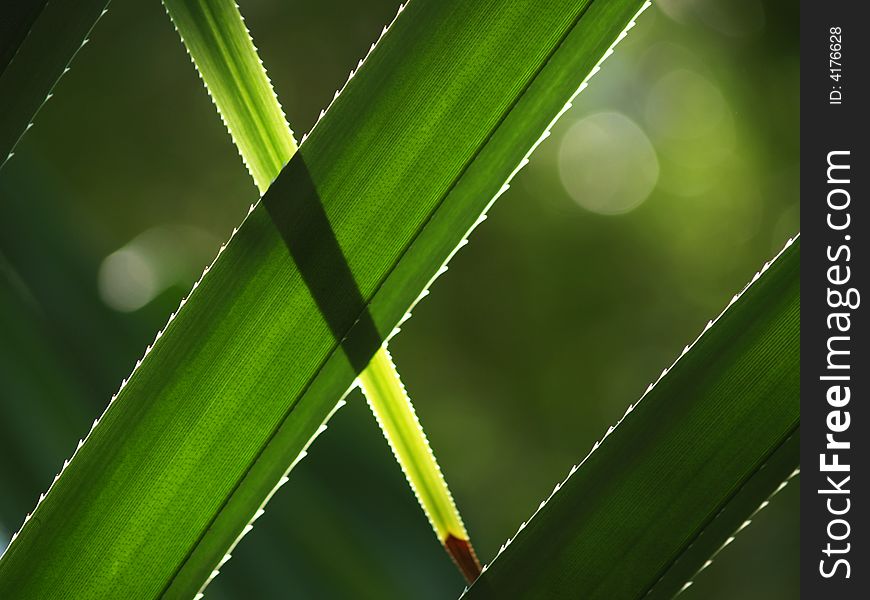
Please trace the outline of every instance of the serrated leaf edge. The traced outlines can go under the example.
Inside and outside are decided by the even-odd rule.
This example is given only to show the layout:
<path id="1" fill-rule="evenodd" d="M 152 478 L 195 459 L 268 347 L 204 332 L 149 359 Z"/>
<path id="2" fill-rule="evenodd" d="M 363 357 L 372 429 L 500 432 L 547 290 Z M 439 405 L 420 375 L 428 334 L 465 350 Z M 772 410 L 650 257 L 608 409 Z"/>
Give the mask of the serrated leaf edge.
<path id="1" fill-rule="evenodd" d="M 673 370 L 679 362 L 728 311 L 736 302 L 782 255 L 800 236 L 799 232 L 787 241 L 782 249 L 757 272 L 741 291 L 734 295 L 727 305 L 717 317 L 709 321 L 695 340 L 686 346 L 670 366 L 664 369 L 657 379 L 649 385 L 637 402 L 629 404 L 623 416 L 613 425 L 609 427 L 601 439 L 595 443 L 591 449 L 581 461 L 571 467 L 568 474 L 561 482 L 556 484 L 549 496 L 540 503 L 538 507 L 528 520 L 522 522 L 515 534 L 502 544 L 496 556 L 487 564 L 483 568 L 484 574 L 505 550 L 529 524 L 532 520 L 602 444 L 607 437 L 612 434 L 625 419 L 669 372 Z M 464 597 L 469 588 L 467 586 L 460 598 Z M 777 490 L 783 489 L 784 483 Z M 767 505 L 763 504 L 758 510 Z"/>

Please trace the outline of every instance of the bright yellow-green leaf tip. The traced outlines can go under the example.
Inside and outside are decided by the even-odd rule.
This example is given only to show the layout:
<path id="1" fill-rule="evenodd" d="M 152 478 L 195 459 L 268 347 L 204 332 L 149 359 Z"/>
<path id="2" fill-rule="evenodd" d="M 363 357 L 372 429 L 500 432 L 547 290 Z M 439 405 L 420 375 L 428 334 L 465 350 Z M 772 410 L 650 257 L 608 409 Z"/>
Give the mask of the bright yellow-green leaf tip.
<path id="1" fill-rule="evenodd" d="M 164 0 L 164 4 L 260 192 L 264 193 L 296 151 L 298 146 L 234 0 Z M 466 579 L 472 582 L 480 572 L 480 567 L 454 502 L 393 362 L 383 346 L 359 377 L 362 389 L 396 457 L 439 539 Z"/>

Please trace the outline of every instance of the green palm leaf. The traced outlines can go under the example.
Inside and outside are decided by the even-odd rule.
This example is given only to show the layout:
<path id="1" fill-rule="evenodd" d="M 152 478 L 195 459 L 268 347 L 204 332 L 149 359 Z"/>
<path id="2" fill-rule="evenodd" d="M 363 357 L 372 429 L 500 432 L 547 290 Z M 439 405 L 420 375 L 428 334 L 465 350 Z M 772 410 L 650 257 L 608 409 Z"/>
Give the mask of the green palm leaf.
<path id="1" fill-rule="evenodd" d="M 155 342 L 0 561 L 0 595 L 103 597 L 107 595 L 186 597 L 198 591 L 308 445 L 357 376 L 471 230 L 537 141 L 576 91 L 579 77 L 591 73 L 637 12 L 639 2 L 553 2 L 544 7 L 532 2 L 439 2 L 418 0 L 404 9 L 286 167 Z"/>
<path id="2" fill-rule="evenodd" d="M 578 597 L 597 599 L 671 598 L 690 584 L 691 579 L 750 519 L 799 467 L 800 243 L 799 239 L 789 245 L 705 331 L 627 413 L 622 420 L 567 477 L 503 550 L 466 594 L 468 598 L 503 598 Z"/>
<path id="3" fill-rule="evenodd" d="M 164 0 L 165 5 L 258 187 L 263 194 L 296 151 L 297 145 L 236 5 L 233 0 L 207 0 L 194 5 L 182 0 Z M 360 373 L 359 382 L 396 457 L 439 539 L 470 583 L 480 574 L 480 565 L 470 544 L 469 537 L 393 362 L 384 345 Z"/>
<path id="4" fill-rule="evenodd" d="M 36 113 L 50 97 L 56 83 L 69 69 L 69 65 L 79 50 L 87 42 L 87 37 L 97 21 L 106 11 L 108 0 L 51 0 L 38 0 L 28 3 L 3 8 L 3 35 L 0 44 L 0 168 L 11 157 L 16 144 L 31 125 Z"/>

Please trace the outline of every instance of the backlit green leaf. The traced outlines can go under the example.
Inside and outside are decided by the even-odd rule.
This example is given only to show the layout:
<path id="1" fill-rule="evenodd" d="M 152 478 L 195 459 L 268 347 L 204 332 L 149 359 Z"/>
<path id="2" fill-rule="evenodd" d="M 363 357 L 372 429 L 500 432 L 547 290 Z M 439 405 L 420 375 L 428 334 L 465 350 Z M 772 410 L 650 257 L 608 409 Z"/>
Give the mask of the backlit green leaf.
<path id="1" fill-rule="evenodd" d="M 167 9 L 261 193 L 265 192 L 298 148 L 234 0 L 206 0 L 193 4 L 183 0 L 163 0 Z M 464 525 L 393 362 L 384 345 L 360 374 L 360 385 L 391 447 L 437 536 L 470 583 L 480 574 L 480 565 L 471 547 Z"/>
<path id="2" fill-rule="evenodd" d="M 4 38 L 0 45 L 0 168 L 7 161 L 19 139 L 30 127 L 37 112 L 48 99 L 59 78 L 67 72 L 74 56 L 85 43 L 92 28 L 105 11 L 109 0 L 51 0 L 38 7 L 39 2 L 33 2 L 26 8 L 9 6 L 1 8 L 4 18 L 11 12 L 9 32 L 3 29 Z"/>
<path id="3" fill-rule="evenodd" d="M 0 596 L 53 597 L 157 596 L 188 597 L 198 591 L 323 424 L 363 367 L 440 270 L 536 142 L 636 14 L 640 2 L 476 2 L 416 0 L 405 8 L 278 178 L 164 330 L 0 561 Z"/>
<path id="4" fill-rule="evenodd" d="M 682 590 L 707 561 L 740 530 L 797 469 L 799 460 L 800 240 L 795 240 L 772 262 L 655 384 L 556 489 L 467 592 L 465 598 L 546 598 L 578 597 L 596 599 L 670 598 Z"/>

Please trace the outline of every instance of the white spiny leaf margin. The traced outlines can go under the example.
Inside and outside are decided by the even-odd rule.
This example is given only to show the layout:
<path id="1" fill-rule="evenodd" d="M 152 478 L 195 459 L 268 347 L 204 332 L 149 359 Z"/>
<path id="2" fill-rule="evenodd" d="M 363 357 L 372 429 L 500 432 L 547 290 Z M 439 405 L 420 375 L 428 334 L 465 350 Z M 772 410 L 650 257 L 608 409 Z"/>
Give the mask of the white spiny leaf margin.
<path id="1" fill-rule="evenodd" d="M 429 294 L 429 289 L 436 279 L 448 270 L 447 264 L 459 250 L 467 244 L 469 235 L 487 218 L 486 213 L 496 200 L 510 188 L 510 183 L 515 175 L 528 164 L 531 155 L 543 141 L 550 136 L 552 128 L 565 113 L 571 108 L 576 97 L 587 87 L 591 78 L 599 72 L 602 63 L 612 54 L 617 44 L 625 38 L 628 33 L 635 25 L 637 18 L 652 4 L 648 0 L 639 9 L 585 78 L 563 107 L 551 121 L 541 135 L 533 144 L 517 166 L 508 176 L 504 184 L 488 203 L 480 216 L 446 259 L 441 267 L 432 278 L 393 331 L 387 337 L 387 342 L 400 331 L 400 326 L 411 317 L 411 311 L 417 303 Z M 123 390 L 132 376 L 148 356 L 156 343 L 171 324 L 179 312 L 196 291 L 200 284 L 247 219 L 260 203 L 261 198 L 252 204 L 239 226 L 234 228 L 226 243 L 221 245 L 214 259 L 203 271 L 200 277 L 193 285 L 187 296 L 181 300 L 179 306 L 170 316 L 166 324 L 156 335 L 154 341 L 146 349 L 141 359 L 137 361 L 130 375 L 122 381 L 118 391 L 111 399 L 100 418 L 96 419 L 87 435 L 80 440 L 72 456 L 64 462 L 62 469 L 55 477 L 47 492 L 41 495 L 35 509 L 25 517 L 22 529 L 39 507 L 42 501 L 61 476 L 97 425 Z M 356 70 L 351 70 L 345 84 L 335 92 L 333 99 L 326 109 L 322 110 L 317 121 L 308 134 L 304 135 L 299 145 L 302 145 L 368 58 L 407 6 L 407 2 L 399 5 L 396 15 L 390 23 L 384 27 L 378 39 L 370 47 L 365 57 L 359 61 Z M 326 422 L 345 403 L 341 399 L 327 417 L 316 433 L 309 439 L 304 448 L 308 448 L 313 441 L 326 427 Z M 231 546 L 230 551 L 253 527 L 252 523 L 264 513 L 262 505 L 250 522 Z M 231 556 L 228 552 L 197 594 L 196 598 L 202 598 L 204 589 L 219 572 L 219 567 L 227 562 Z M 308 453 L 304 449 L 288 468 L 288 473 Z M 271 497 L 287 480 L 286 474 L 278 483 L 266 499 Z M 21 527 L 12 537 L 7 548 L 11 547 L 21 530 Z M 360 383 L 356 380 L 344 396 Z M 513 540 L 509 540 L 501 548 L 500 553 Z M 526 523 L 522 523 L 519 532 L 525 527 Z M 562 486 L 560 484 L 554 489 L 554 493 Z M 626 414 L 632 410 L 634 406 L 630 406 Z M 613 431 L 613 426 L 607 432 Z M 571 474 L 577 469 L 576 465 Z M 546 501 L 541 503 L 542 508 Z M 224 120 L 224 125 L 229 129 Z"/>
<path id="2" fill-rule="evenodd" d="M 53 93 L 63 76 L 67 74 L 70 70 L 70 66 L 81 50 L 88 44 L 91 33 L 99 21 L 108 12 L 108 8 L 104 8 L 88 31 L 81 44 L 72 55 L 58 78 L 50 88 L 45 98 L 38 108 L 32 119 L 27 125 L 25 129 L 13 143 L 12 148 L 8 154 L 0 163 L 0 169 L 15 155 L 14 150 L 29 130 L 33 127 L 36 116 L 42 109 L 47 102 L 53 97 Z M 7 70 L 18 55 L 19 46 L 12 58 L 7 65 Z"/>
<path id="3" fill-rule="evenodd" d="M 306 443 L 300 453 L 293 461 L 277 484 L 264 500 L 251 520 L 244 528 L 240 534 L 232 544 L 225 555 L 204 583 L 195 597 L 195 600 L 199 600 L 204 597 L 205 590 L 210 583 L 219 575 L 221 567 L 231 559 L 233 550 L 243 537 L 253 530 L 253 523 L 265 513 L 265 507 L 268 502 L 277 491 L 281 487 L 289 481 L 289 473 L 301 460 L 307 456 L 307 451 L 316 438 L 327 429 L 327 423 L 338 410 L 346 404 L 345 397 L 357 387 L 364 389 L 357 378 L 348 389 L 333 409 L 327 416 L 318 429 Z M 376 41 L 372 43 L 366 55 L 358 61 L 356 70 L 351 70 L 345 84 L 339 89 L 335 93 L 332 100 L 326 109 L 321 110 L 317 121 L 314 126 L 316 126 L 344 89 L 368 57 L 374 50 L 377 45 L 405 8 L 406 3 L 402 3 L 398 8 L 396 14 L 391 22 L 383 28 L 381 33 Z M 284 111 L 274 92 L 274 88 L 262 62 L 260 59 L 256 46 L 254 45 L 259 64 L 265 75 L 276 101 L 281 111 L 282 116 L 289 129 Z M 233 135 L 230 130 L 207 85 L 200 75 L 201 80 L 220 115 L 221 119 L 231 136 Z M 236 145 L 238 151 L 249 172 L 253 176 L 253 172 L 247 162 L 238 145 Z M 261 201 L 259 200 L 251 205 L 248 212 L 249 216 Z M 402 389 L 405 390 L 404 384 L 398 377 L 398 372 L 393 368 L 394 372 Z M 304 135 L 298 146 L 302 145 L 310 134 L 310 130 L 308 134 Z M 412 484 L 412 488 L 419 501 L 419 496 Z M 198 74 L 199 70 L 196 66 L 191 55 L 191 59 Z M 230 238 L 230 242 L 238 229 L 237 227 Z M 224 244 L 221 249 L 218 255 L 222 252 L 226 244 Z M 250 34 L 245 25 L 246 30 L 250 39 Z M 204 272 L 199 281 L 205 276 Z M 242 16 L 243 25 L 244 23 L 244 17 Z M 452 496 L 449 500 L 453 501 Z M 293 137 L 291 130 L 291 138 Z M 384 348 L 386 352 L 386 344 Z M 240 16 L 242 11 L 239 11 Z M 176 33 L 178 31 L 176 26 Z M 236 7 L 238 11 L 237 3 Z M 251 42 L 253 46 L 253 40 Z"/>
<path id="4" fill-rule="evenodd" d="M 41 494 L 33 511 L 27 514 L 21 526 L 11 537 L 4 553 L 9 550 L 22 530 L 55 484 L 63 475 L 67 467 L 87 440 L 102 418 L 114 403 L 136 371 L 147 358 L 154 346 L 171 324 L 189 299 L 196 291 L 203 280 L 247 219 L 260 203 L 261 199 L 257 199 L 249 208 L 240 225 L 234 228 L 227 241 L 221 245 L 216 255 L 210 264 L 206 266 L 199 278 L 193 285 L 187 296 L 182 299 L 178 307 L 169 317 L 163 328 L 158 331 L 153 342 L 147 346 L 142 356 L 136 363 L 130 375 L 122 381 L 118 390 L 112 397 L 100 417 L 94 421 L 88 433 L 80 439 L 73 453 L 69 459 L 65 460 L 60 471 L 54 478 L 47 491 Z M 326 429 L 326 423 L 344 403 L 343 398 L 337 404 L 314 435 L 309 439 L 304 448 L 288 468 L 288 473 L 301 460 L 307 455 L 306 449 L 320 433 Z M 405 3 L 399 6 L 396 16 L 384 29 L 378 39 L 366 55 L 366 59 L 371 54 L 375 47 L 405 8 Z M 230 548 L 234 548 L 238 541 L 252 529 L 250 522 Z M 269 495 L 270 498 L 287 480 L 286 474 L 277 484 Z M 214 577 L 215 573 L 210 577 L 197 596 L 202 598 L 202 590 Z M 359 384 L 356 380 L 343 397 Z M 259 517 L 262 513 L 262 508 L 254 515 L 253 520 Z M 220 564 L 224 564 L 228 559 L 226 555 Z M 340 90 L 334 95 L 337 99 Z M 358 65 L 363 65 L 364 59 Z"/>
<path id="5" fill-rule="evenodd" d="M 399 375 L 394 362 L 385 342 L 382 348 L 388 360 L 397 383 L 407 403 L 417 429 L 417 433 L 423 440 L 428 454 L 442 483 L 452 510 L 458 521 L 463 533 L 467 536 L 466 528 L 459 512 L 456 507 L 455 501 L 445 479 L 442 471 L 433 452 L 427 436 L 421 425 L 415 409 L 411 402 L 405 386 Z M 402 468 L 403 473 L 419 504 L 430 523 L 437 536 L 440 535 L 432 516 L 428 511 L 423 501 L 419 490 L 406 471 L 392 439 L 389 436 L 381 415 L 374 406 L 365 387 L 358 380 L 356 382 L 366 398 L 378 424 L 386 439 L 394 457 Z"/>
<path id="6" fill-rule="evenodd" d="M 358 61 L 356 69 L 351 69 L 345 83 L 335 91 L 333 98 L 327 106 L 320 111 L 318 118 L 308 133 L 304 134 L 300 142 L 300 146 L 309 137 L 328 111 L 333 105 L 341 94 L 347 87 L 355 75 L 366 62 L 377 46 L 397 20 L 406 7 L 408 3 L 404 2 L 399 5 L 396 14 L 388 24 L 384 26 L 377 40 L 371 44 L 365 56 Z"/>
<path id="7" fill-rule="evenodd" d="M 613 426 L 609 426 L 603 437 L 595 443 L 587 455 L 578 463 L 572 466 L 564 480 L 556 485 L 550 495 L 540 503 L 538 507 L 528 520 L 522 523 L 515 534 L 504 543 L 492 561 L 483 567 L 482 572 L 486 572 L 490 567 L 521 532 L 525 529 L 528 524 L 567 482 L 600 446 L 603 442 L 625 419 L 655 387 L 703 337 L 728 311 L 737 301 L 782 255 L 799 237 L 799 232 L 795 237 L 789 238 L 782 249 L 756 273 L 743 289 L 732 297 L 728 304 L 717 317 L 709 321 L 695 340 L 685 347 L 670 367 L 664 369 L 656 381 L 649 385 L 638 401 L 628 406 L 623 416 Z M 790 475 L 777 489 L 774 494 L 781 490 L 786 484 L 788 480 L 796 474 L 796 472 Z M 753 515 L 766 506 L 768 502 L 766 500 L 753 514 Z M 739 531 L 749 524 L 748 520 L 737 530 Z M 733 535 L 723 546 L 727 546 L 733 539 Z M 468 586 L 461 597 L 468 591 Z"/>
<path id="8" fill-rule="evenodd" d="M 220 572 L 220 568 L 230 560 L 232 556 L 231 553 L 244 536 L 248 534 L 253 528 L 253 524 L 258 518 L 264 514 L 266 505 L 271 498 L 289 479 L 289 473 L 301 460 L 307 456 L 307 450 L 317 437 L 327 429 L 327 423 L 338 410 L 346 404 L 345 397 L 358 386 L 362 390 L 362 386 L 357 378 L 348 389 L 333 409 L 327 416 L 324 421 L 318 429 L 306 443 L 299 455 L 293 461 L 283 476 L 275 487 L 268 495 L 252 519 L 245 527 L 240 534 L 232 544 L 223 558 L 212 572 L 209 577 L 204 583 L 195 597 L 195 600 L 201 600 L 204 596 L 205 590 L 208 586 Z M 395 22 L 404 9 L 407 3 L 399 4 L 396 14 L 390 23 L 383 28 L 381 33 L 376 41 L 372 43 L 368 51 L 364 57 L 358 61 L 357 69 L 351 70 L 347 79 L 343 86 L 336 91 L 332 100 L 326 108 L 321 111 L 317 121 L 308 134 L 304 135 L 298 146 L 301 146 L 316 126 L 324 116 L 327 111 L 334 103 L 340 94 L 346 87 L 355 74 L 374 50 L 377 45 L 386 34 L 389 29 Z M 227 243 L 221 246 L 220 250 L 212 263 L 203 273 L 198 282 L 194 285 L 194 289 L 205 276 L 209 269 L 213 266 L 220 254 L 235 235 L 238 230 L 238 227 L 234 229 Z M 242 223 L 243 223 L 259 204 L 262 199 L 259 199 L 249 207 L 248 213 Z M 257 51 L 258 60 L 265 73 L 270 86 L 272 87 L 271 81 L 268 77 L 268 73 L 266 72 L 261 60 L 259 60 L 259 54 Z M 214 101 L 214 99 L 211 95 L 211 92 L 200 74 L 200 77 L 217 109 L 217 105 Z M 240 150 L 238 151 L 250 173 L 253 176 L 252 172 Z M 223 116 L 218 108 L 218 111 L 225 126 L 229 132 L 229 128 Z M 279 101 L 279 106 L 286 123 L 286 117 Z M 399 380 L 400 385 L 404 391 L 404 384 Z M 272 91 L 277 103 L 277 97 L 274 93 L 274 89 Z M 170 317 L 170 322 L 175 315 L 178 311 Z M 146 356 L 151 347 L 146 350 Z M 162 330 L 158 335 L 158 340 L 162 332 Z M 196 70 L 199 73 L 198 67 Z M 185 303 L 182 300 L 182 305 Z M 242 18 L 244 23 L 244 16 Z M 256 45 L 254 47 L 256 52 Z M 194 68 L 196 66 L 194 61 Z M 192 295 L 193 290 L 190 291 Z M 136 364 L 138 368 L 139 363 Z M 417 493 L 415 489 L 415 496 Z M 177 309 L 180 310 L 181 306 Z M 185 49 L 187 48 L 185 44 Z"/>
<path id="9" fill-rule="evenodd" d="M 696 577 L 703 571 L 710 566 L 718 555 L 729 545 L 735 540 L 736 535 L 742 531 L 751 524 L 753 519 L 765 508 L 769 505 L 774 496 L 775 496 L 785 488 L 790 481 L 800 473 L 800 468 L 797 468 L 789 474 L 770 495 L 766 500 L 762 501 L 756 509 L 751 514 L 726 541 L 721 544 L 689 580 L 687 580 L 675 595 L 676 596 L 680 594 L 692 586 Z M 646 592 L 645 596 L 650 595 L 658 582 Z"/>
<path id="10" fill-rule="evenodd" d="M 531 146 L 519 163 L 509 175 L 502 186 L 488 203 L 478 218 L 469 229 L 456 247 L 448 256 L 440 268 L 430 280 L 391 333 L 387 337 L 387 341 L 400 332 L 400 328 L 412 315 L 412 311 L 420 301 L 429 294 L 429 290 L 437 278 L 448 270 L 448 264 L 459 250 L 467 244 L 470 234 L 482 223 L 487 219 L 487 213 L 497 199 L 510 189 L 510 183 L 519 171 L 528 164 L 531 156 L 534 152 L 551 134 L 551 130 L 565 113 L 573 107 L 573 102 L 581 92 L 587 88 L 592 77 L 598 73 L 603 62 L 613 54 L 616 46 L 628 35 L 629 31 L 635 27 L 637 20 L 644 11 L 651 6 L 652 2 L 648 0 L 639 9 L 590 71 L 565 104 L 549 123 L 541 135 Z"/>
<path id="11" fill-rule="evenodd" d="M 253 528 L 253 523 L 264 514 L 266 505 L 280 488 L 289 481 L 289 473 L 300 461 L 308 455 L 308 449 L 318 436 L 327 430 L 327 423 L 339 409 L 346 405 L 346 397 L 355 387 L 351 386 L 328 414 L 321 425 L 305 444 L 299 454 L 288 467 L 278 483 L 266 497 L 249 522 L 228 549 L 226 553 L 201 587 L 196 595 L 195 600 L 203 598 L 206 587 L 219 575 L 221 567 L 232 558 L 232 552 L 237 545 Z"/>
<path id="12" fill-rule="evenodd" d="M 216 110 L 225 128 L 235 143 L 235 138 L 226 119 L 210 89 L 202 75 L 181 34 L 165 3 L 164 8 L 175 31 L 194 67 L 194 70 L 197 74 Z M 246 22 L 236 2 L 233 3 L 240 17 L 242 25 L 253 48 L 261 71 L 264 76 L 284 122 L 285 126 L 290 133 L 291 139 L 295 146 L 295 139 L 283 108 L 274 91 L 274 87 L 259 55 L 259 51 L 254 43 Z M 252 167 L 241 150 L 239 144 L 233 143 L 251 178 L 257 184 Z M 254 209 L 253 204 L 249 213 Z"/>
<path id="13" fill-rule="evenodd" d="M 47 491 L 41 494 L 34 510 L 26 515 L 21 527 L 11 538 L 7 550 L 12 546 L 22 529 L 39 507 L 46 495 L 50 493 L 52 488 L 64 473 L 71 462 L 95 429 L 99 422 L 110 409 L 129 381 L 141 365 L 145 361 L 155 345 L 167 330 L 183 307 L 196 291 L 203 280 L 237 233 L 241 225 L 234 228 L 227 242 L 221 245 L 214 259 L 203 271 L 199 278 L 193 285 L 189 293 L 181 301 L 177 309 L 171 313 L 164 327 L 158 331 L 153 342 L 146 347 L 142 357 L 136 363 L 130 375 L 122 381 L 118 390 L 112 397 L 100 417 L 94 420 L 90 429 L 86 435 L 80 439 L 71 457 L 64 462 L 60 471 L 54 478 Z M 251 205 L 242 222 L 242 225 L 259 202 Z"/>

